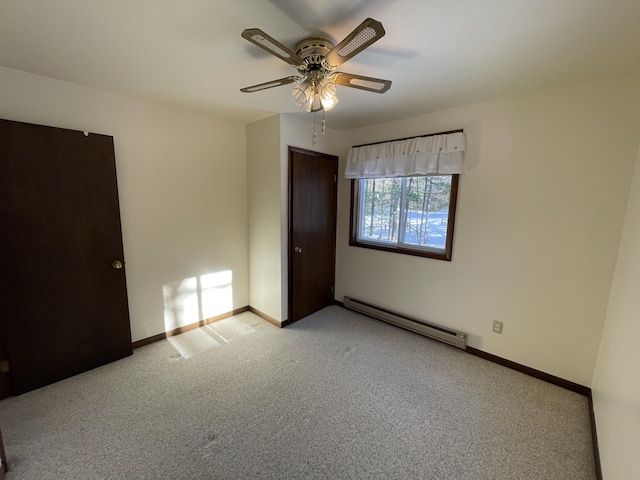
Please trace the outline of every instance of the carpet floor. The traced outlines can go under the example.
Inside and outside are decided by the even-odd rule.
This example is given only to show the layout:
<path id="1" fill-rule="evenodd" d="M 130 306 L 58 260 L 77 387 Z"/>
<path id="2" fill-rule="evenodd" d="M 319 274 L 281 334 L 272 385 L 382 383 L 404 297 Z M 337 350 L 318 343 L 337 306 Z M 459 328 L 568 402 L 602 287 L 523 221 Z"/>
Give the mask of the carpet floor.
<path id="1" fill-rule="evenodd" d="M 586 397 L 334 305 L 280 330 L 249 312 L 137 349 L 132 356 L 32 392 L 0 402 L 0 417 L 10 469 L 7 480 L 126 479 L 507 479 L 596 479 Z"/>

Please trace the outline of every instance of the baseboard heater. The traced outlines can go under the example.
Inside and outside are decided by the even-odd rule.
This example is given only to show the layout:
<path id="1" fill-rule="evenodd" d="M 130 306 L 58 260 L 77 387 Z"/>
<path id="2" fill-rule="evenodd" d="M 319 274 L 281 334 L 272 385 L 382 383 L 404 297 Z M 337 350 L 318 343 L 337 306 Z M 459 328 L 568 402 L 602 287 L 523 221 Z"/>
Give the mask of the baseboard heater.
<path id="1" fill-rule="evenodd" d="M 428 337 L 448 344 L 466 350 L 467 338 L 467 334 L 447 328 L 379 307 L 345 296 L 343 302 L 345 307 L 358 312 Z"/>

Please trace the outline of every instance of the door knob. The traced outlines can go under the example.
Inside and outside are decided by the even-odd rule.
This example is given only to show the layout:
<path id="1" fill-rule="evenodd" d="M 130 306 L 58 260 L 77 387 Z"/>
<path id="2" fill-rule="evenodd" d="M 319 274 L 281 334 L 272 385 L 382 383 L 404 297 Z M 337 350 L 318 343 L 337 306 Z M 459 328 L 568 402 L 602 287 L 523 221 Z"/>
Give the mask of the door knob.
<path id="1" fill-rule="evenodd" d="M 112 262 L 112 267 L 115 269 L 121 269 L 123 267 L 123 263 L 121 261 L 117 260 L 116 260 Z"/>
<path id="2" fill-rule="evenodd" d="M 294 252 L 297 253 L 302 253 L 302 248 L 300 247 L 294 247 Z"/>

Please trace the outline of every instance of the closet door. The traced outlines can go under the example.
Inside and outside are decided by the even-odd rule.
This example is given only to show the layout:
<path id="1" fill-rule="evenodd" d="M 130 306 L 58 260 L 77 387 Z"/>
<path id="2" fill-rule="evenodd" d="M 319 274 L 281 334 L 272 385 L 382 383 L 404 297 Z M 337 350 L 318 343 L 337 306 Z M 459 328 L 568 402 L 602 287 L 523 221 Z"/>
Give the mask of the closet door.
<path id="1" fill-rule="evenodd" d="M 124 357 L 132 353 L 113 141 L 113 137 L 4 120 L 0 120 L 0 215 L 4 231 L 0 241 L 0 283 L 3 299 L 0 303 L 0 330 L 4 353 L 14 394 L 26 392 Z"/>
<path id="2" fill-rule="evenodd" d="M 337 196 L 337 177 L 338 157 L 330 155 L 289 147 L 289 192 L 290 196 L 289 211 L 289 290 L 288 321 L 294 322 L 334 303 L 334 287 Z"/>

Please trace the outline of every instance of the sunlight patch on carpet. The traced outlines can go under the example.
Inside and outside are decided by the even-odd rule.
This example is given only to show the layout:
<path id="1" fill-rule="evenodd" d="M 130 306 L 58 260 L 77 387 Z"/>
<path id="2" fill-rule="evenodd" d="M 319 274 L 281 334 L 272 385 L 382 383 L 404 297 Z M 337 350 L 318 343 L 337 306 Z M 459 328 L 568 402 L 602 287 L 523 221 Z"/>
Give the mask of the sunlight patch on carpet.
<path id="1" fill-rule="evenodd" d="M 172 336 L 167 339 L 169 342 L 184 359 L 188 359 L 199 353 L 209 350 L 219 346 L 221 344 L 201 329 L 195 329 L 195 330 L 184 333 L 180 335 Z"/>

